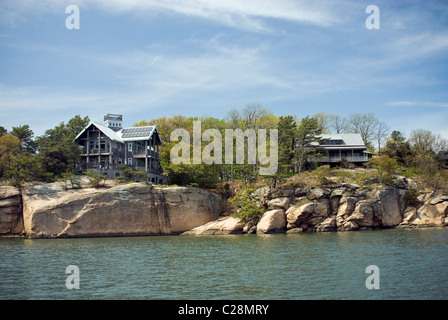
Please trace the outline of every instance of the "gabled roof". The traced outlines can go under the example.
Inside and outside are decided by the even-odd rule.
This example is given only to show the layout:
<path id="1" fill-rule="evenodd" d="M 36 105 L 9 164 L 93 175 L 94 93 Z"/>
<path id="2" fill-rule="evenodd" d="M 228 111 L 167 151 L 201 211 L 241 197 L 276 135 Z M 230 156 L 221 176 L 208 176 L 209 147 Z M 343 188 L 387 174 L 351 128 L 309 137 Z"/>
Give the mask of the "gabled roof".
<path id="1" fill-rule="evenodd" d="M 142 141 L 149 140 L 154 133 L 157 133 L 156 138 L 160 144 L 162 142 L 155 126 L 136 127 L 132 127 L 124 128 L 116 132 L 104 125 L 96 122 L 92 121 L 79 133 L 75 139 L 75 141 L 87 130 L 93 125 L 110 139 L 117 142 L 123 143 L 127 141 Z"/>
<path id="2" fill-rule="evenodd" d="M 105 126 L 102 124 L 95 122 L 91 121 L 80 133 L 76 136 L 75 141 L 89 128 L 93 125 L 94 126 L 99 130 L 105 134 L 108 138 L 114 141 L 120 142 L 122 143 L 123 142 L 121 139 L 121 138 L 118 133 Z"/>
<path id="3" fill-rule="evenodd" d="M 319 136 L 323 139 L 328 140 L 342 140 L 342 145 L 340 146 L 365 146 L 365 145 L 362 138 L 360 134 L 322 134 Z"/>

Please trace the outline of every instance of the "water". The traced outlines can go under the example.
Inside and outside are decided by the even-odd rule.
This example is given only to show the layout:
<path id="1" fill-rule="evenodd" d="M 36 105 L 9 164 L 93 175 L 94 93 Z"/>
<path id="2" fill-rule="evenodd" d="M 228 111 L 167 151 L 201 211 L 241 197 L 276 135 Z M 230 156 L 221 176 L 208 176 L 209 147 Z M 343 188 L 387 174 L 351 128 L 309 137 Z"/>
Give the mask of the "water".
<path id="1" fill-rule="evenodd" d="M 52 240 L 9 238 L 0 239 L 0 299 L 276 299 L 448 299 L 448 228 L 433 229 L 360 231 L 353 232 L 259 235 L 215 236 L 169 236 L 75 239 L 56 239 Z M 65 272 L 67 265 L 77 265 L 80 271 L 80 290 L 68 290 L 65 283 L 68 276 Z M 367 290 L 365 282 L 368 276 L 365 268 L 370 265 L 378 266 L 380 274 L 380 289 Z"/>

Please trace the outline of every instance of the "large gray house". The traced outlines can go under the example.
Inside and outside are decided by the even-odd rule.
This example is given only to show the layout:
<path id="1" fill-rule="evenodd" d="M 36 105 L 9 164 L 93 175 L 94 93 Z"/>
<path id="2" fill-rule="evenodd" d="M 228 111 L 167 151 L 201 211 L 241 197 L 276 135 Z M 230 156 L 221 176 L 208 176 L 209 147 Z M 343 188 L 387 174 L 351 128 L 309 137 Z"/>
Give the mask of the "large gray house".
<path id="1" fill-rule="evenodd" d="M 155 184 L 166 183 L 166 177 L 162 175 L 162 168 L 160 164 L 159 153 L 159 146 L 162 142 L 156 127 L 157 126 L 133 127 L 122 128 L 123 116 L 118 114 L 107 114 L 104 118 L 104 123 L 91 122 L 76 136 L 75 141 L 82 151 L 81 154 L 81 163 L 79 169 L 83 172 L 92 169 L 96 170 L 101 174 L 105 175 L 109 178 L 113 178 L 120 175 L 120 170 L 117 165 L 122 164 L 129 168 L 147 173 L 147 179 Z"/>
<path id="2" fill-rule="evenodd" d="M 316 161 L 320 163 L 326 163 L 330 164 L 334 163 L 338 163 L 343 159 L 350 163 L 363 163 L 368 161 L 372 157 L 372 153 L 367 152 L 367 149 L 360 134 L 321 134 L 322 142 L 318 147 L 323 151 L 324 155 L 321 157 L 309 158 L 309 161 Z"/>

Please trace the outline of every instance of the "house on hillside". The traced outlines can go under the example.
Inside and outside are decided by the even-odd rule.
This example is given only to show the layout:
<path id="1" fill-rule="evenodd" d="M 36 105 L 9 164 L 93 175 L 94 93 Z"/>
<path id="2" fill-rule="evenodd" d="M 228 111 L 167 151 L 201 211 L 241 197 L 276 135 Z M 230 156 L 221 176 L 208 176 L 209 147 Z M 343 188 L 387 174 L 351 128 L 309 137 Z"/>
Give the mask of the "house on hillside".
<path id="1" fill-rule="evenodd" d="M 312 157 L 308 158 L 308 161 L 313 162 L 315 161 L 320 163 L 331 164 L 340 163 L 344 158 L 348 163 L 359 164 L 367 162 L 374 154 L 367 152 L 367 149 L 360 134 L 321 134 L 322 141 L 318 146 L 316 143 L 315 147 L 319 147 L 323 152 L 323 156 L 317 157 Z"/>
<path id="2" fill-rule="evenodd" d="M 76 136 L 75 141 L 81 150 L 81 162 L 79 167 L 79 171 L 84 172 L 93 169 L 109 178 L 113 178 L 120 175 L 120 170 L 118 165 L 122 164 L 137 171 L 143 171 L 147 173 L 147 177 L 149 181 L 157 184 L 162 183 L 166 183 L 166 177 L 161 175 L 163 171 L 160 164 L 159 153 L 159 147 L 162 143 L 160 136 L 155 125 L 142 127 L 122 127 L 122 115 L 116 114 L 107 114 L 104 118 L 104 123 L 91 122 Z"/>

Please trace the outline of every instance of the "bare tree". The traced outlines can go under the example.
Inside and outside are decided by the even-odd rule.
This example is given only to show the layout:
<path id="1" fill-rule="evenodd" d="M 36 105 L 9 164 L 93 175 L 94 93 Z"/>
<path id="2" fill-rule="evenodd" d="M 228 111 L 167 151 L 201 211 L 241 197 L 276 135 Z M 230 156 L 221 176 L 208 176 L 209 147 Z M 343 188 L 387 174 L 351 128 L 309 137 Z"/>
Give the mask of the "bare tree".
<path id="1" fill-rule="evenodd" d="M 385 122 L 379 121 L 376 128 L 375 127 L 374 137 L 377 143 L 378 153 L 380 156 L 381 154 L 381 147 L 386 140 L 387 136 L 388 137 L 390 130 L 390 128 Z"/>
<path id="2" fill-rule="evenodd" d="M 347 125 L 347 119 L 344 117 L 342 117 L 338 114 L 331 113 L 328 119 L 330 127 L 334 133 L 339 134 L 343 133 L 346 131 Z"/>
<path id="3" fill-rule="evenodd" d="M 242 119 L 241 116 L 240 112 L 237 109 L 233 108 L 228 112 L 227 117 L 228 122 L 231 123 L 232 128 L 236 129 L 238 126 L 238 122 Z"/>
<path id="4" fill-rule="evenodd" d="M 444 151 L 448 149 L 448 140 L 442 138 L 440 134 L 433 134 L 431 131 L 423 129 L 413 129 L 410 135 L 409 142 L 416 152 L 420 153 L 431 152 L 438 153 Z"/>
<path id="5" fill-rule="evenodd" d="M 243 119 L 245 120 L 247 128 L 252 128 L 256 129 L 257 125 L 257 119 L 258 119 L 262 116 L 266 115 L 268 113 L 267 109 L 263 107 L 260 103 L 248 103 L 250 104 L 246 104 L 242 111 Z"/>
<path id="6" fill-rule="evenodd" d="M 364 142 L 367 146 L 372 146 L 372 138 L 378 125 L 379 121 L 375 116 L 374 113 L 354 113 L 349 116 L 348 122 L 348 127 L 351 132 L 360 134 Z"/>
<path id="7" fill-rule="evenodd" d="M 311 117 L 316 119 L 319 127 L 324 134 L 326 133 L 330 133 L 331 131 L 329 119 L 330 114 L 325 113 L 323 112 L 319 112 L 317 113 L 316 113 Z"/>

